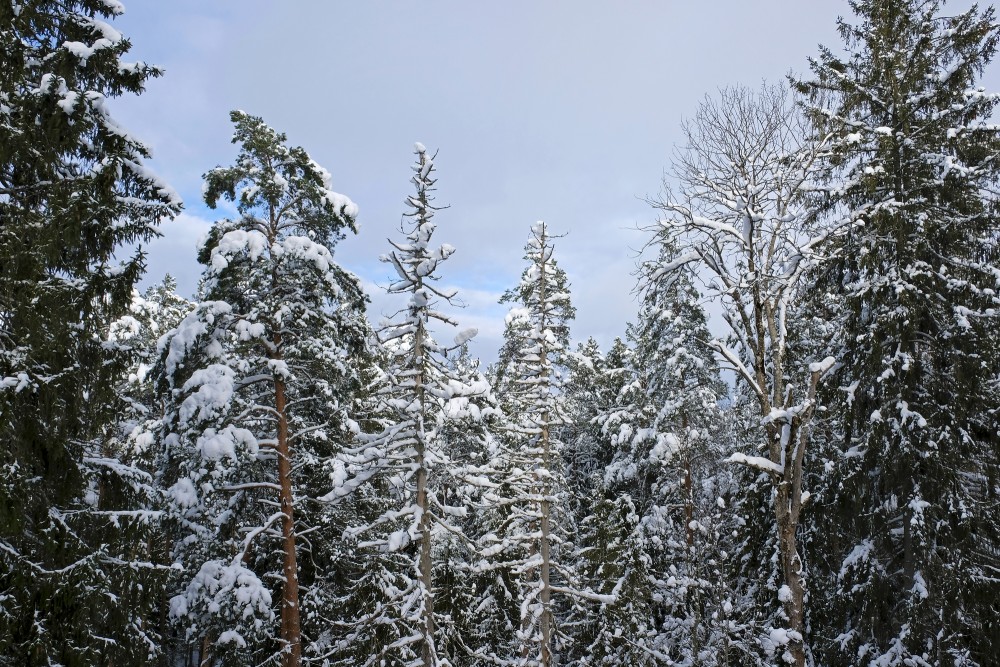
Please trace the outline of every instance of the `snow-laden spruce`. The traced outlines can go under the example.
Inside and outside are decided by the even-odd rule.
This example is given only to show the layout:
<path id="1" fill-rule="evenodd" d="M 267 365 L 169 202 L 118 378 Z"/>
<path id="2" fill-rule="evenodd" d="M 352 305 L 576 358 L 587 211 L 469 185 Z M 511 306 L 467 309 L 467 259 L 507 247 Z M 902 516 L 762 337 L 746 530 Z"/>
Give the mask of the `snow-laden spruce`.
<path id="1" fill-rule="evenodd" d="M 827 187 L 831 218 L 849 223 L 853 231 L 839 242 L 842 261 L 820 277 L 813 293 L 828 303 L 839 335 L 828 340 L 828 351 L 842 362 L 831 398 L 831 474 L 826 495 L 831 514 L 816 531 L 815 561 L 823 568 L 819 584 L 827 612 L 812 624 L 817 633 L 834 639 L 816 657 L 824 665 L 991 665 L 1000 653 L 996 606 L 1000 585 L 996 567 L 1000 544 L 995 499 L 1000 463 L 997 444 L 998 313 L 997 192 L 1000 134 L 995 118 L 999 98 L 976 83 L 996 53 L 1000 32 L 993 7 L 954 13 L 938 0 L 859 0 L 851 4 L 857 18 L 839 22 L 845 53 L 824 49 L 811 62 L 812 78 L 797 85 L 810 96 L 810 112 L 835 133 L 831 162 L 836 170 Z"/>
<path id="2" fill-rule="evenodd" d="M 553 239 L 543 221 L 533 225 L 525 250 L 527 263 L 519 285 L 506 293 L 503 300 L 519 303 L 508 316 L 507 337 L 494 375 L 499 383 L 498 396 L 510 421 L 495 460 L 497 488 L 485 496 L 494 507 L 489 514 L 488 532 L 482 539 L 485 558 L 479 569 L 496 573 L 492 583 L 483 592 L 483 609 L 493 616 L 487 625 L 495 630 L 509 629 L 514 636 L 493 636 L 494 658 L 504 664 L 552 666 L 556 661 L 560 643 L 567 635 L 556 628 L 556 606 L 573 604 L 581 597 L 605 598 L 584 590 L 574 570 L 564 522 L 569 518 L 559 429 L 569 422 L 561 386 L 565 371 L 570 322 L 575 313 L 571 304 L 567 276 L 553 258 Z"/>
<path id="3" fill-rule="evenodd" d="M 147 664 L 158 652 L 155 629 L 134 620 L 145 615 L 155 594 L 141 520 L 149 480 L 117 459 L 117 448 L 106 447 L 122 407 L 115 394 L 131 362 L 131 352 L 106 339 L 108 325 L 128 311 L 133 289 L 145 268 L 143 254 L 136 249 L 156 235 L 157 227 L 179 211 L 180 197 L 144 165 L 151 151 L 110 114 L 113 98 L 138 94 L 161 71 L 151 65 L 126 61 L 131 44 L 110 22 L 124 11 L 120 4 L 101 0 L 38 1 L 0 4 L 0 442 L 0 656 L 0 665 L 91 664 L 101 661 L 127 666 Z M 144 488 L 132 495 L 132 484 Z"/>
<path id="4" fill-rule="evenodd" d="M 310 567 L 311 578 L 301 582 L 303 553 L 314 545 L 307 536 L 322 523 L 322 509 L 314 500 L 329 488 L 330 461 L 354 428 L 347 411 L 359 386 L 368 334 L 360 281 L 334 263 L 331 248 L 354 223 L 357 208 L 348 198 L 331 190 L 330 176 L 301 147 L 287 148 L 284 137 L 256 117 L 238 111 L 231 114 L 240 151 L 234 166 L 214 168 L 205 175 L 205 202 L 214 208 L 221 197 L 233 201 L 240 217 L 217 221 L 199 252 L 204 271 L 200 303 L 161 343 L 160 386 L 167 408 L 157 432 L 161 448 L 160 474 L 172 527 L 173 559 L 185 569 L 180 588 L 170 601 L 169 612 L 191 644 L 210 647 L 208 655 L 227 664 L 257 663 L 272 659 L 287 667 L 301 664 L 304 628 L 310 617 L 302 611 L 321 604 L 323 574 Z M 310 561 L 324 562 L 326 554 L 310 552 Z M 307 634 L 315 639 L 324 630 L 313 626 Z"/>
<path id="5" fill-rule="evenodd" d="M 726 564 L 719 497 L 729 491 L 730 474 L 722 465 L 724 436 L 719 401 L 724 393 L 717 363 L 706 344 L 710 337 L 696 288 L 686 273 L 662 273 L 659 268 L 677 258 L 677 247 L 663 244 L 657 256 L 640 266 L 641 305 L 638 324 L 627 329 L 634 349 L 617 340 L 607 355 L 587 355 L 593 362 L 575 371 L 570 396 L 589 385 L 594 387 L 583 408 L 597 441 L 605 444 L 598 475 L 591 485 L 603 490 L 603 499 L 595 504 L 595 517 L 585 522 L 596 539 L 587 539 L 589 567 L 596 575 L 593 587 L 618 585 L 618 599 L 590 618 L 596 621 L 590 659 L 604 658 L 632 664 L 656 664 L 660 660 L 706 665 L 723 664 L 735 654 L 733 624 L 728 615 L 733 603 L 726 587 Z M 620 576 L 630 576 L 626 584 L 608 578 L 606 574 L 627 563 Z"/>
<path id="6" fill-rule="evenodd" d="M 457 354 L 477 332 L 461 330 L 450 345 L 436 342 L 432 328 L 435 324 L 453 327 L 458 323 L 441 309 L 456 304 L 457 290 L 438 287 L 440 265 L 455 252 L 450 244 L 435 245 L 434 160 L 420 143 L 416 145 L 412 182 L 416 191 L 406 199 L 402 241 L 390 241 L 391 251 L 380 258 L 396 272 L 387 292 L 406 297 L 408 302 L 378 332 L 388 360 L 368 417 L 382 428 L 358 434 L 353 448 L 340 457 L 347 475 L 331 497 L 347 495 L 364 483 L 358 494 L 373 488 L 382 494 L 383 511 L 368 522 L 355 521 L 344 534 L 369 556 L 364 561 L 365 572 L 352 583 L 355 618 L 344 619 L 343 659 L 356 666 L 385 663 L 431 666 L 452 664 L 451 655 L 465 652 L 464 640 L 456 633 L 457 615 L 467 614 L 469 609 L 448 598 L 435 574 L 456 567 L 449 554 L 469 552 L 473 537 L 467 535 L 472 497 L 490 484 L 484 464 L 491 445 L 488 424 L 496 410 L 489 385 L 472 365 L 457 366 L 448 356 Z"/>
<path id="7" fill-rule="evenodd" d="M 570 638 L 561 657 L 561 663 L 576 665 L 626 664 L 643 665 L 655 664 L 657 652 L 654 635 L 653 578 L 640 527 L 640 519 L 633 496 L 619 488 L 612 491 L 605 483 L 605 470 L 617 448 L 603 431 L 598 416 L 610 410 L 630 381 L 629 363 L 633 352 L 618 338 L 604 355 L 595 340 L 589 339 L 568 356 L 569 380 L 562 386 L 572 423 L 560 429 L 567 487 L 567 505 L 572 514 L 573 548 L 572 558 L 579 577 L 591 590 L 608 596 L 600 604 L 572 605 L 561 622 Z"/>

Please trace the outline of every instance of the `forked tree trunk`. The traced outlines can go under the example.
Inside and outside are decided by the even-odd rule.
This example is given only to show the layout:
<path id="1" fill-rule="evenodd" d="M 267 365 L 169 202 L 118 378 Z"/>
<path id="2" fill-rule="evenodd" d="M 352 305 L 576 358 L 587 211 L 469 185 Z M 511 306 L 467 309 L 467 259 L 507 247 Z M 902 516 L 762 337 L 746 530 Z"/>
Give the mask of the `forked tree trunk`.
<path id="1" fill-rule="evenodd" d="M 780 483 L 775 496 L 775 507 L 778 536 L 779 559 L 785 584 L 788 590 L 781 597 L 782 606 L 787 618 L 789 629 L 798 635 L 790 637 L 787 650 L 792 657 L 794 667 L 805 667 L 804 638 L 805 634 L 804 603 L 804 582 L 802 574 L 802 562 L 798 552 L 796 535 L 798 524 L 797 516 L 793 516 L 790 484 Z"/>
<path id="2" fill-rule="evenodd" d="M 785 462 L 780 476 L 771 475 L 776 485 L 774 505 L 778 536 L 779 559 L 786 590 L 782 590 L 781 600 L 791 633 L 787 646 L 794 667 L 806 667 L 805 630 L 805 580 L 803 574 L 804 569 L 797 545 L 797 532 L 801 510 L 804 502 L 802 494 L 804 452 L 808 443 L 810 426 L 815 409 L 816 393 L 822 370 L 812 370 L 804 409 L 788 419 L 786 424 L 772 422 L 767 431 L 772 440 L 771 446 L 772 462 Z M 789 408 L 790 392 L 784 408 Z M 788 430 L 782 441 L 782 428 Z"/>

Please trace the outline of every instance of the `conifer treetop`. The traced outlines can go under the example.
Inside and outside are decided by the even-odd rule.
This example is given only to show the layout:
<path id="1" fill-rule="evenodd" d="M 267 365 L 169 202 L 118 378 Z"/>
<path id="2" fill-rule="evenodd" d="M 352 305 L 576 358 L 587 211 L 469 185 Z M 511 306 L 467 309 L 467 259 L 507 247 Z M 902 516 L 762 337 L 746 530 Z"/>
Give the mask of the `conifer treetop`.
<path id="1" fill-rule="evenodd" d="M 330 173 L 314 161 L 303 148 L 285 146 L 287 136 L 271 128 L 259 117 L 237 110 L 230 113 L 235 129 L 232 141 L 242 147 L 233 167 L 216 167 L 205 174 L 204 198 L 207 205 L 214 208 L 222 197 L 235 203 L 240 214 L 247 219 L 276 217 L 280 231 L 307 231 L 317 242 L 330 246 L 341 240 L 345 229 L 356 232 L 357 205 L 348 197 L 333 190 Z"/>

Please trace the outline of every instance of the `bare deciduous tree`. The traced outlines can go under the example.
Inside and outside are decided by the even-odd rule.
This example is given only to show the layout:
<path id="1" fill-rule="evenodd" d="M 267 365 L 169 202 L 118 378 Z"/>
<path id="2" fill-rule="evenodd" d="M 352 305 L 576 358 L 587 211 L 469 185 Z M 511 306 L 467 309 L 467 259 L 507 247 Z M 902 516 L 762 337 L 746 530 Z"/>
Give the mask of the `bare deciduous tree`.
<path id="1" fill-rule="evenodd" d="M 729 338 L 705 342 L 749 389 L 760 408 L 763 457 L 734 452 L 727 460 L 767 472 L 774 486 L 774 510 L 783 583 L 779 595 L 789 628 L 771 634 L 792 664 L 805 665 L 805 580 L 796 535 L 801 510 L 809 496 L 803 485 L 803 455 L 809 439 L 809 426 L 816 407 L 816 389 L 821 376 L 835 363 L 831 357 L 814 364 L 788 358 L 789 316 L 808 270 L 822 260 L 825 242 L 844 228 L 819 224 L 808 190 L 818 174 L 827 139 L 809 135 L 809 126 L 782 86 L 764 85 L 758 92 L 745 88 L 722 89 L 717 99 L 706 98 L 692 120 L 683 124 L 687 145 L 677 154 L 673 166 L 674 187 L 665 182 L 663 198 L 651 203 L 664 214 L 655 229 L 654 244 L 676 242 L 683 250 L 676 259 L 658 268 L 660 272 L 689 271 L 704 282 L 704 296 L 721 304 Z"/>

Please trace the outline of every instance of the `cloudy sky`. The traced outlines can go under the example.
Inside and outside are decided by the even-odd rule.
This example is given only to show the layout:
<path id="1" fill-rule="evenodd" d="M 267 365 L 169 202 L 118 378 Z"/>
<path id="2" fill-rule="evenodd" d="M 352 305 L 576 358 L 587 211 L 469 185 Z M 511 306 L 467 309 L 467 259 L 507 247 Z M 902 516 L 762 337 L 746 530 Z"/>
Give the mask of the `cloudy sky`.
<path id="1" fill-rule="evenodd" d="M 186 295 L 194 291 L 200 269 L 194 259 L 196 241 L 221 213 L 201 204 L 201 173 L 236 157 L 227 112 L 237 108 L 261 116 L 333 173 L 334 186 L 360 205 L 360 233 L 336 247 L 338 261 L 362 277 L 371 290 L 375 322 L 394 305 L 377 291 L 389 273 L 376 259 L 398 229 L 416 140 L 438 151 L 438 204 L 451 206 L 438 215 L 438 239 L 459 249 L 444 266 L 442 282 L 459 288 L 468 307 L 455 314 L 463 326 L 481 329 L 475 351 L 489 361 L 496 353 L 506 307 L 497 305 L 499 295 L 517 282 L 530 225 L 541 218 L 566 236 L 557 243 L 557 258 L 569 274 L 578 315 L 573 332 L 576 340 L 592 336 L 607 345 L 636 313 L 632 271 L 644 236 L 635 230 L 656 217 L 643 198 L 657 195 L 684 117 L 692 115 L 699 100 L 720 87 L 780 80 L 789 71 L 804 72 L 819 43 L 839 47 L 834 20 L 850 8 L 841 0 L 506 0 L 482 1 L 212 0 L 131 0 L 115 26 L 133 40 L 132 58 L 158 64 L 166 71 L 141 97 L 115 102 L 117 118 L 154 148 L 153 168 L 169 180 L 185 199 L 185 212 L 149 248 L 149 280 L 171 271 Z"/>

